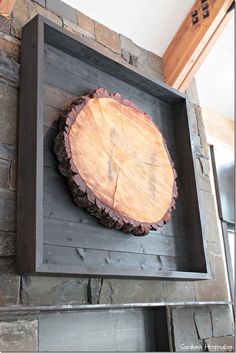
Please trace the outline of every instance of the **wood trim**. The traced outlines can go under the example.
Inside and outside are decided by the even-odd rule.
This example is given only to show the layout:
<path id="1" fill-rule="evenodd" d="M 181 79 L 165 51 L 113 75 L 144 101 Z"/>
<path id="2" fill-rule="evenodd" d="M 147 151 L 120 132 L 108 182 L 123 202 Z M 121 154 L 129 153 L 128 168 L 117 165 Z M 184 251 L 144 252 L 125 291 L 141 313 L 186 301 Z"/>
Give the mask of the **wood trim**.
<path id="1" fill-rule="evenodd" d="M 233 11 L 231 11 L 226 13 L 216 30 L 211 37 L 206 45 L 203 49 L 197 60 L 195 61 L 190 70 L 181 84 L 178 88 L 179 90 L 183 92 L 186 90 L 194 76 L 197 72 L 200 67 L 215 44 L 222 33 L 230 21 L 233 16 Z"/>
<path id="2" fill-rule="evenodd" d="M 4 17 L 10 17 L 12 9 L 13 9 L 15 2 L 15 0 L 0 0 L 0 15 Z"/>
<path id="3" fill-rule="evenodd" d="M 166 83 L 181 91 L 185 90 L 196 72 L 229 21 L 230 20 L 232 11 L 230 13 L 226 14 L 233 1 L 231 0 L 208 0 L 209 17 L 203 19 L 201 4 L 201 0 L 197 0 L 194 4 L 165 52 L 163 56 L 164 78 Z M 195 25 L 192 24 L 192 11 L 198 10 L 198 16 L 199 22 Z"/>
<path id="4" fill-rule="evenodd" d="M 42 264 L 43 258 L 42 248 L 43 224 L 43 172 L 40 166 L 43 164 L 43 101 L 42 103 L 43 89 L 44 55 L 43 47 L 44 39 L 44 23 L 42 17 L 36 16 L 23 28 L 22 35 L 21 58 L 21 74 L 19 128 L 19 142 L 18 165 L 19 179 L 18 177 L 17 228 L 17 262 L 18 270 L 22 273 L 26 271 L 34 273 L 36 268 Z"/>

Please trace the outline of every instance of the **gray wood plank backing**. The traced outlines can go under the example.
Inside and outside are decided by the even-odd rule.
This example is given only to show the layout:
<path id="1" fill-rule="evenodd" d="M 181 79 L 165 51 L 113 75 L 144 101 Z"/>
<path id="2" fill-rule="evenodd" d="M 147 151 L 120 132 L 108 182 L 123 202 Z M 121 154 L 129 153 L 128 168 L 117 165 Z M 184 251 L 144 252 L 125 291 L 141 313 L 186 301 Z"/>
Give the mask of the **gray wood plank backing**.
<path id="1" fill-rule="evenodd" d="M 43 164 L 44 162 L 44 167 L 53 168 L 51 169 L 57 170 L 58 168 L 58 162 L 57 158 L 53 152 L 54 151 L 50 151 L 46 149 L 45 148 L 43 152 L 44 156 L 43 154 L 44 161 Z"/>
<path id="2" fill-rule="evenodd" d="M 68 192 L 63 194 L 61 193 L 44 192 L 44 218 L 54 218 L 60 220 L 84 223 L 94 225 L 104 230 L 107 229 L 98 224 L 97 219 L 88 214 L 85 209 L 76 205 L 73 200 L 68 189 Z M 172 222 L 168 222 L 167 224 L 160 228 L 154 233 L 158 235 L 166 235 L 178 237 L 183 237 L 180 232 L 173 232 L 172 226 Z"/>
<path id="3" fill-rule="evenodd" d="M 74 203 L 72 198 L 70 192 L 66 179 L 55 169 L 44 167 L 44 174 L 43 172 L 44 180 L 44 215 L 48 217 L 50 215 L 57 214 L 58 218 L 64 219 L 68 216 L 68 220 L 74 220 L 77 211 L 78 213 L 78 217 L 86 218 L 88 223 L 96 224 L 97 227 L 103 229 L 105 228 L 98 224 L 97 223 L 96 219 L 90 215 L 88 215 L 84 209 L 78 206 Z M 185 232 L 181 210 L 181 207 L 172 212 L 171 221 L 165 225 L 156 232 L 158 234 L 163 234 L 172 235 L 178 237 L 185 237 Z M 55 155 L 50 156 L 55 159 Z M 51 196 L 47 196 L 48 192 Z"/>
<path id="4" fill-rule="evenodd" d="M 78 97 L 73 95 L 72 95 L 66 91 L 63 91 L 63 90 L 53 86 L 52 85 L 44 84 L 44 103 L 45 105 L 60 109 L 61 110 L 65 109 L 65 108 L 69 107 L 72 101 Z"/>
<path id="5" fill-rule="evenodd" d="M 188 269 L 188 260 L 184 257 L 171 257 L 159 255 L 141 254 L 106 250 L 102 250 L 78 247 L 70 247 L 50 245 L 45 244 L 43 247 L 44 251 L 44 263 L 48 264 L 58 264 L 72 266 L 76 266 L 78 273 L 83 273 L 86 267 L 92 270 L 93 273 L 102 273 L 107 274 L 115 273 L 119 274 L 120 270 L 127 275 L 131 271 L 135 269 L 135 271 L 139 270 L 141 276 L 147 274 L 150 270 L 156 277 L 159 271 L 184 271 Z"/>
<path id="6" fill-rule="evenodd" d="M 134 253 L 171 256 L 186 256 L 185 243 L 185 239 L 166 235 L 162 235 L 152 232 L 145 237 L 135 237 L 131 234 L 126 234 L 120 231 L 112 230 L 102 227 L 96 223 L 94 224 L 88 223 L 86 217 L 86 211 L 84 217 L 79 217 L 75 213 L 74 217 L 77 217 L 77 221 L 71 221 L 54 218 L 51 217 L 61 216 L 61 214 L 50 215 L 52 216 L 49 218 L 44 218 L 44 229 L 45 235 L 44 240 L 44 244 L 53 245 L 59 245 L 67 247 L 79 247 L 95 249 Z M 51 194 L 44 194 L 48 197 L 51 197 Z M 72 217 L 70 213 L 67 217 Z"/>
<path id="7" fill-rule="evenodd" d="M 82 311 L 75 313 L 42 315 L 39 320 L 39 351 L 136 351 L 156 351 L 155 328 L 155 324 L 153 310 L 137 309 L 127 309 L 123 310 L 111 310 L 107 311 L 103 310 L 95 311 Z"/>
<path id="8" fill-rule="evenodd" d="M 53 126 L 56 128 L 50 128 L 46 126 L 44 126 L 44 149 L 49 151 L 52 152 L 53 152 L 53 150 L 54 140 L 57 134 L 57 124 Z"/>
<path id="9" fill-rule="evenodd" d="M 52 128 L 57 130 L 57 124 L 60 114 L 62 110 L 63 109 L 58 108 L 45 104 L 44 105 L 44 126 L 49 127 L 47 128 Z M 64 109 L 67 107 L 63 108 Z"/>
<path id="10" fill-rule="evenodd" d="M 132 86 L 99 69 L 54 48 L 46 45 L 45 52 L 45 82 L 77 96 L 85 94 L 94 89 L 102 85 L 111 91 L 116 92 L 119 87 L 119 93 L 132 100 L 144 111 L 150 115 L 163 131 L 169 134 L 174 134 L 172 119 L 172 115 L 170 109 L 171 105 L 164 101 Z M 162 117 L 164 117 L 164 123 L 162 123 Z M 165 115 L 161 114 L 165 111 Z"/>
<path id="11" fill-rule="evenodd" d="M 57 193 L 52 193 L 44 192 L 44 217 L 53 219 L 65 222 L 70 222 L 88 224 L 104 229 L 101 225 L 99 225 L 96 218 L 88 214 L 85 209 L 76 205 L 73 200 L 70 194 L 69 189 L 67 195 L 61 195 L 60 191 L 56 194 Z M 47 239 L 47 234 L 45 234 L 45 238 Z M 64 231 L 66 230 L 64 227 Z M 77 231 L 78 233 L 78 228 Z"/>
<path id="12" fill-rule="evenodd" d="M 72 196 L 70 196 L 70 191 L 66 181 L 66 178 L 61 175 L 57 170 L 51 168 L 43 167 L 43 191 L 55 193 L 55 194 L 60 193 L 64 198 L 68 198 Z"/>
<path id="13" fill-rule="evenodd" d="M 76 35 L 65 31 L 61 27 L 52 25 L 56 27 L 56 32 L 49 20 L 45 20 L 45 42 L 73 57 L 79 58 L 83 61 L 88 63 L 93 66 L 98 67 L 104 71 L 109 73 L 123 81 L 132 85 L 133 86 L 148 92 L 156 97 L 164 99 L 172 103 L 176 103 L 176 102 L 184 99 L 185 95 L 169 87 L 160 81 L 154 80 L 150 77 L 146 77 L 138 72 L 139 71 L 135 67 L 127 66 L 114 61 L 100 52 L 99 48 L 92 48 L 90 43 L 86 43 L 86 37 L 85 42 L 81 43 Z"/>

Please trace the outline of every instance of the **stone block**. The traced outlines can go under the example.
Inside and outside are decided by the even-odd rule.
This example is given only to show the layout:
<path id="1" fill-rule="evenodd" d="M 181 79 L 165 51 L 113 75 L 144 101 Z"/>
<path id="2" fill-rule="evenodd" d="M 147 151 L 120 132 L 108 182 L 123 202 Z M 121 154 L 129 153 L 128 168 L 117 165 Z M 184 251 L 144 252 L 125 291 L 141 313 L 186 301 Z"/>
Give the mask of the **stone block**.
<path id="1" fill-rule="evenodd" d="M 19 64 L 14 57 L 7 55 L 7 53 L 0 49 L 0 73 L 1 77 L 12 83 L 17 87 L 19 84 L 19 70 L 20 66 Z"/>
<path id="2" fill-rule="evenodd" d="M 212 271 L 213 279 L 195 282 L 196 298 L 197 301 L 230 301 L 230 297 L 227 280 L 226 270 L 225 265 L 223 261 L 221 245 L 218 243 L 208 243 L 208 252 L 211 271 Z"/>
<path id="3" fill-rule="evenodd" d="M 163 83 L 163 77 L 162 73 L 151 68 L 146 65 L 145 65 L 138 63 L 133 65 L 138 68 L 140 73 L 144 75 L 144 76 L 148 76 L 152 79 L 162 81 Z"/>
<path id="4" fill-rule="evenodd" d="M 10 169 L 10 175 L 9 186 L 10 190 L 15 191 L 17 191 L 17 161 L 15 157 L 11 162 Z"/>
<path id="5" fill-rule="evenodd" d="M 32 18 L 36 16 L 38 14 L 47 18 L 53 22 L 60 26 L 62 26 L 62 18 L 61 18 L 52 12 L 47 10 L 47 9 L 41 6 L 36 3 L 34 3 L 34 5 L 32 13 L 30 13 L 30 17 Z M 60 1 L 55 1 L 53 2 L 58 2 L 63 3 Z M 28 2 L 31 0 L 27 0 Z"/>
<path id="6" fill-rule="evenodd" d="M 28 305 L 56 305 L 62 304 L 88 304 L 88 279 L 84 278 L 82 279 L 78 278 L 62 277 L 50 277 L 46 276 L 42 277 L 36 276 L 22 276 L 22 291 L 21 293 L 22 303 Z"/>
<path id="7" fill-rule="evenodd" d="M 201 164 L 202 174 L 204 174 L 204 175 L 209 177 L 210 173 L 210 165 L 209 160 L 203 157 L 202 157 L 200 158 L 199 159 Z"/>
<path id="8" fill-rule="evenodd" d="M 162 75 L 163 73 L 163 67 L 162 58 L 158 56 L 158 55 L 148 51 L 147 54 L 147 60 L 148 66 L 152 68 L 152 69 L 161 73 Z"/>
<path id="9" fill-rule="evenodd" d="M 0 142 L 6 144 L 12 145 L 16 145 L 17 135 L 17 109 L 18 93 L 17 89 L 10 86 L 1 82 L 0 85 L 0 98 L 1 102 L 0 119 Z"/>
<path id="10" fill-rule="evenodd" d="M 84 30 L 89 33 L 94 37 L 95 37 L 95 21 L 84 14 L 77 10 L 76 12 L 77 18 L 77 22 L 78 26 Z"/>
<path id="11" fill-rule="evenodd" d="M 10 162 L 9 160 L 1 159 L 0 157 L 0 188 L 7 189 L 9 186 L 9 178 Z"/>
<path id="12" fill-rule="evenodd" d="M 16 270 L 15 262 L 14 258 L 0 258 L 0 284 L 1 282 L 0 291 L 0 306 L 8 305 L 13 304 L 19 304 L 20 286 L 20 276 L 17 275 Z"/>
<path id="13" fill-rule="evenodd" d="M 62 1 L 48 0 L 46 0 L 46 8 L 51 11 L 63 18 L 65 18 L 70 21 L 76 23 L 77 23 L 76 10 L 72 7 L 68 5 Z"/>
<path id="14" fill-rule="evenodd" d="M 10 34 L 11 23 L 10 19 L 7 18 L 3 16 L 0 16 L 0 26 L 1 32 L 3 32 L 7 34 Z"/>
<path id="15" fill-rule="evenodd" d="M 209 160 L 208 160 L 203 157 L 196 157 L 195 161 L 196 163 L 197 174 L 199 186 L 200 189 L 206 191 L 210 193 L 212 192 L 212 188 L 210 179 L 209 175 L 210 171 L 210 164 Z"/>
<path id="16" fill-rule="evenodd" d="M 233 336 L 224 336 L 226 337 L 221 337 L 206 339 L 204 345 L 205 351 L 212 352 L 235 352 L 235 337 Z"/>
<path id="17" fill-rule="evenodd" d="M 16 231 L 16 193 L 12 191 L 1 189 L 0 190 L 0 231 L 7 231 L 12 232 Z"/>
<path id="18" fill-rule="evenodd" d="M 207 141 L 205 128 L 203 120 L 202 113 L 200 106 L 199 106 L 195 104 L 194 107 L 196 115 L 197 125 L 198 129 L 198 133 L 200 137 L 201 149 L 201 154 L 207 159 L 209 159 L 209 147 Z"/>
<path id="19" fill-rule="evenodd" d="M 30 19 L 31 18 L 30 14 L 31 12 L 32 14 L 34 5 L 31 1 L 27 0 L 16 0 L 15 4 L 12 11 L 12 13 L 11 34 L 19 38 L 21 38 L 21 32 L 22 28 Z"/>
<path id="20" fill-rule="evenodd" d="M 99 299 L 102 283 L 102 279 L 98 278 L 90 278 L 89 281 L 88 289 L 89 303 L 92 304 L 97 304 L 99 303 Z"/>
<path id="21" fill-rule="evenodd" d="M 91 34 L 91 33 L 80 27 L 76 24 L 69 21 L 65 19 L 63 19 L 63 27 L 67 30 L 74 33 L 79 34 L 83 36 L 89 37 L 93 39 L 95 39 L 94 35 Z"/>
<path id="22" fill-rule="evenodd" d="M 196 80 L 197 79 L 193 78 L 186 91 L 186 94 L 189 101 L 193 103 L 198 105 L 200 104 L 198 94 L 196 82 Z"/>
<path id="23" fill-rule="evenodd" d="M 175 351 L 180 352 L 185 351 L 189 352 L 196 351 L 202 351 L 202 342 L 199 338 L 197 332 L 193 316 L 193 309 L 188 307 L 182 307 L 174 308 L 173 306 L 171 316 L 172 320 Z"/>
<path id="24" fill-rule="evenodd" d="M 95 36 L 97 41 L 114 52 L 119 54 L 121 53 L 120 42 L 120 38 L 119 34 L 111 30 L 105 26 L 101 24 L 96 22 L 95 25 Z"/>
<path id="25" fill-rule="evenodd" d="M 0 257 L 4 257 L 13 256 L 16 254 L 16 234 L 12 232 L 4 232 L 0 231 Z"/>
<path id="26" fill-rule="evenodd" d="M 164 302 L 165 299 L 163 290 L 162 281 L 129 280 L 123 279 L 103 279 L 102 287 L 100 294 L 99 304 L 111 304 L 134 303 L 149 303 Z"/>
<path id="27" fill-rule="evenodd" d="M 235 334 L 234 333 L 234 320 L 231 308 L 229 305 L 213 305 L 209 308 L 211 308 L 212 321 L 213 333 L 213 337 L 227 336 Z"/>
<path id="28" fill-rule="evenodd" d="M 142 59 L 142 56 L 135 56 L 131 54 L 131 53 L 124 49 L 122 49 L 122 58 L 126 61 L 131 65 L 138 69 L 139 70 L 137 71 L 145 76 L 149 76 L 151 79 L 158 80 L 163 82 L 163 76 L 162 72 L 155 70 L 149 66 L 148 66 L 146 61 Z"/>
<path id="29" fill-rule="evenodd" d="M 182 302 L 189 301 L 193 302 L 196 300 L 195 297 L 195 288 L 193 283 L 189 281 L 182 281 L 178 282 L 174 281 L 163 281 L 163 285 L 165 300 L 167 302 Z"/>
<path id="30" fill-rule="evenodd" d="M 13 160 L 11 159 L 15 158 L 15 155 L 16 147 L 14 146 L 2 143 L 0 143 L 0 158 L 2 159 L 9 160 Z"/>
<path id="31" fill-rule="evenodd" d="M 0 351 L 13 352 L 36 352 L 38 349 L 38 320 L 20 320 L 16 321 L 12 321 L 8 322 L 4 321 L 0 322 Z"/>
<path id="32" fill-rule="evenodd" d="M 10 188 L 10 190 L 15 190 L 15 188 L 13 187 L 16 183 L 16 175 L 15 177 L 16 171 L 15 152 L 15 148 L 16 147 L 5 144 L 0 144 L 0 188 L 6 189 Z"/>
<path id="33" fill-rule="evenodd" d="M 20 41 L 13 37 L 6 34 L 2 32 L 0 32 L 0 47 L 3 53 L 7 54 L 8 56 L 12 56 L 18 63 L 19 61 L 20 53 Z"/>
<path id="34" fill-rule="evenodd" d="M 199 136 L 198 133 L 198 128 L 196 114 L 195 110 L 194 105 L 190 100 L 188 106 L 188 110 L 189 116 L 188 114 L 190 125 L 191 131 L 193 136 Z M 199 141 L 199 148 L 200 146 L 200 139 Z"/>
<path id="35" fill-rule="evenodd" d="M 130 63 L 136 67 L 138 63 L 143 65 L 147 65 L 148 56 L 148 52 L 144 49 L 135 44 L 132 40 L 122 35 L 120 35 L 120 44 L 123 58 Z"/>
<path id="36" fill-rule="evenodd" d="M 62 26 L 62 19 L 58 16 L 52 12 L 46 9 L 37 3 L 29 0 L 16 0 L 15 4 L 12 11 L 12 15 L 11 34 L 19 38 L 21 38 L 21 34 L 22 28 L 27 22 L 38 14 L 43 16 L 54 22 L 59 25 Z M 60 3 L 64 4 L 60 1 L 55 1 L 53 0 L 53 3 Z"/>
<path id="37" fill-rule="evenodd" d="M 207 192 L 202 190 L 200 191 L 201 205 L 201 209 L 203 225 L 206 237 L 207 242 L 213 242 L 218 243 L 220 242 L 220 238 L 219 229 L 217 223 L 219 221 L 217 218 L 216 207 L 213 195 L 209 192 Z"/>
<path id="38" fill-rule="evenodd" d="M 82 36 L 81 38 L 85 44 L 92 46 L 94 50 L 95 50 L 101 53 L 114 61 L 118 63 L 122 63 L 124 66 L 131 67 L 121 56 L 121 55 L 116 53 L 107 47 L 95 40 L 91 38 Z"/>
<path id="39" fill-rule="evenodd" d="M 212 324 L 211 313 L 209 312 L 196 312 L 198 313 L 194 313 L 194 319 L 197 330 L 198 336 L 200 339 L 211 338 L 213 335 Z"/>
<path id="40" fill-rule="evenodd" d="M 44 7 L 46 6 L 46 0 L 32 0 L 35 2 Z"/>

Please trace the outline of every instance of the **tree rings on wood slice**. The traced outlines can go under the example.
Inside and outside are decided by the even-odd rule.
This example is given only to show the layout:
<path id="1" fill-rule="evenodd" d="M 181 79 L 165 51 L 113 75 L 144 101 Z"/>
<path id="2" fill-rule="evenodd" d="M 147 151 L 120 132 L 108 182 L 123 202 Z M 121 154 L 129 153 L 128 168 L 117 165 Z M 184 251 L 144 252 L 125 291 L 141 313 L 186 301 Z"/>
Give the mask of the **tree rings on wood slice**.
<path id="1" fill-rule="evenodd" d="M 138 235 L 145 235 L 151 230 L 155 230 L 169 220 L 171 211 L 174 207 L 177 191 L 175 179 L 176 175 L 165 141 L 161 133 L 150 117 L 130 101 L 121 97 L 119 93 L 109 94 L 105 88 L 99 88 L 85 96 L 81 97 L 72 103 L 71 107 L 61 115 L 59 122 L 59 132 L 55 141 L 54 150 L 60 163 L 59 168 L 62 174 L 67 177 L 74 200 L 77 205 L 84 207 L 92 215 L 98 218 L 104 226 L 118 229 Z"/>

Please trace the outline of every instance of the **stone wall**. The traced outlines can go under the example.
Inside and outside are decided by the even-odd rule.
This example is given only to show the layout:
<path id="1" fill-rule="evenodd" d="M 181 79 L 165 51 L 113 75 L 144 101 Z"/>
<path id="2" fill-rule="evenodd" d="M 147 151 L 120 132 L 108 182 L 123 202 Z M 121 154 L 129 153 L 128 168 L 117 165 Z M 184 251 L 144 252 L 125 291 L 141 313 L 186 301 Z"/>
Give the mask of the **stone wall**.
<path id="1" fill-rule="evenodd" d="M 214 202 L 209 175 L 209 156 L 201 114 L 194 83 L 187 92 L 190 102 L 190 120 L 195 157 L 198 171 L 198 180 L 202 203 L 202 207 L 210 261 L 210 266 L 213 276 L 212 280 L 195 282 L 187 281 L 168 281 L 158 280 L 154 281 L 119 279 L 98 279 L 63 276 L 20 276 L 15 266 L 17 174 L 17 137 L 19 94 L 19 83 L 21 32 L 22 26 L 38 14 L 43 15 L 64 28 L 75 33 L 80 39 L 92 44 L 114 60 L 136 68 L 141 72 L 159 80 L 163 80 L 162 61 L 160 57 L 136 45 L 129 39 L 109 29 L 59 1 L 51 0 L 16 0 L 10 19 L 0 17 L 0 98 L 1 102 L 0 119 L 0 294 L 0 312 L 16 308 L 20 311 L 24 306 L 36 307 L 53 306 L 62 310 L 64 305 L 97 304 L 149 303 L 206 302 L 215 302 L 219 301 L 227 303 L 230 301 L 227 286 L 227 281 Z M 17 345 L 18 350 L 37 350 L 37 319 L 29 315 L 27 320 L 16 317 L 10 319 L 3 316 L 3 320 L 0 324 L 0 350 L 12 349 Z M 173 309 L 173 326 L 175 327 L 174 319 L 181 309 Z M 10 347 L 3 337 L 8 337 Z"/>
<path id="2" fill-rule="evenodd" d="M 228 351 L 232 352 L 234 349 L 234 332 L 231 308 L 227 305 L 209 305 L 211 306 L 189 307 L 175 307 L 169 309 L 169 316 L 170 322 L 173 328 L 173 347 L 174 351 L 222 351 Z"/>

